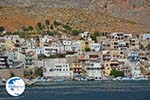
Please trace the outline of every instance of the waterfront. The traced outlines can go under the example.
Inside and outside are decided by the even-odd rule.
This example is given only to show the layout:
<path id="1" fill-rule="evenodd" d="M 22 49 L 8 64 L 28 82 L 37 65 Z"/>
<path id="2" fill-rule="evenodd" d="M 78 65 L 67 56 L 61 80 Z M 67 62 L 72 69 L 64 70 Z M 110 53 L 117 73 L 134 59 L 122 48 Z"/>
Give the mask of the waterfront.
<path id="1" fill-rule="evenodd" d="M 69 82 L 71 81 L 66 81 L 64 82 L 54 82 L 44 85 L 30 86 L 26 87 L 26 89 L 23 95 L 19 97 L 12 97 L 7 94 L 4 86 L 1 86 L 0 89 L 0 100 L 149 100 L 150 98 L 150 94 L 149 96 L 150 90 L 150 81 L 89 81 L 85 82 L 75 81 Z"/>

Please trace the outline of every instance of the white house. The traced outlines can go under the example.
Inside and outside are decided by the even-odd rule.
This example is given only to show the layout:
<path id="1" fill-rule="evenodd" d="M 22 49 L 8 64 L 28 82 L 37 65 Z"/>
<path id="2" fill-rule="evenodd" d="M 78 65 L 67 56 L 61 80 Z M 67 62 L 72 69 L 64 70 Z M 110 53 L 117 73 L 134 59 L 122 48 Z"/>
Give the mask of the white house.
<path id="1" fill-rule="evenodd" d="M 132 63 L 131 70 L 132 77 L 135 78 L 143 77 L 140 67 L 138 64 L 139 63 Z"/>
<path id="2" fill-rule="evenodd" d="M 36 48 L 36 54 L 40 55 L 38 54 L 44 54 L 44 48 Z"/>
<path id="3" fill-rule="evenodd" d="M 71 77 L 72 75 L 72 73 L 70 71 L 70 67 L 68 63 L 56 63 L 53 67 L 48 70 L 49 72 L 48 71 L 47 76 L 52 77 Z M 46 77 L 46 74 L 45 75 Z"/>
<path id="4" fill-rule="evenodd" d="M 81 39 L 82 38 L 86 38 L 90 37 L 90 33 L 88 32 L 84 32 L 80 34 Z"/>
<path id="5" fill-rule="evenodd" d="M 86 71 L 88 76 L 91 77 L 92 77 L 97 80 L 101 79 L 102 75 L 102 70 L 101 69 L 102 65 L 101 67 L 100 63 L 87 63 L 89 64 L 85 64 Z"/>
<path id="6" fill-rule="evenodd" d="M 74 51 L 78 51 L 82 50 L 80 43 L 80 41 L 74 41 L 72 44 L 72 50 Z"/>
<path id="7" fill-rule="evenodd" d="M 10 40 L 15 42 L 17 42 L 15 41 L 20 39 L 19 35 L 8 35 L 4 36 L 5 41 L 6 40 Z"/>
<path id="8" fill-rule="evenodd" d="M 37 48 L 36 50 L 36 54 L 43 54 L 47 56 L 50 56 L 52 54 L 57 54 L 59 50 L 59 48 L 58 47 L 54 47 L 50 46 L 50 47 L 47 46 L 42 48 Z"/>
<path id="9" fill-rule="evenodd" d="M 150 39 L 150 34 L 143 34 L 143 40 L 145 40 Z"/>
<path id="10" fill-rule="evenodd" d="M 64 46 L 64 50 L 67 51 L 72 51 L 72 45 L 71 47 L 72 42 L 69 40 L 63 40 L 62 43 Z"/>
<path id="11" fill-rule="evenodd" d="M 71 45 L 71 41 L 69 40 L 63 40 L 62 42 L 64 46 Z"/>
<path id="12" fill-rule="evenodd" d="M 95 51 L 99 51 L 100 49 L 100 44 L 98 43 L 91 43 L 90 46 L 91 46 L 91 50 Z"/>
<path id="13" fill-rule="evenodd" d="M 127 39 L 131 39 L 132 38 L 132 34 L 125 33 L 121 32 L 115 32 L 110 34 L 111 38 L 114 38 L 120 40 Z"/>
<path id="14" fill-rule="evenodd" d="M 44 65 L 45 69 L 45 70 L 44 74 L 43 72 L 44 76 L 49 77 L 66 77 L 71 78 L 69 77 L 73 76 L 73 72 L 71 70 L 70 72 L 70 67 L 69 62 L 68 64 L 66 59 L 52 59 L 44 62 L 46 63 L 44 64 L 45 66 Z"/>

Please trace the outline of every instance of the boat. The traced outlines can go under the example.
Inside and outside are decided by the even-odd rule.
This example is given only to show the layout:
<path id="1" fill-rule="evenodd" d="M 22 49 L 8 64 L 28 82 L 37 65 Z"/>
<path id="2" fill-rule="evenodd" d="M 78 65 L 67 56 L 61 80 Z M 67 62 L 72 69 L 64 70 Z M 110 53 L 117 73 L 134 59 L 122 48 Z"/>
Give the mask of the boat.
<path id="1" fill-rule="evenodd" d="M 93 81 L 96 80 L 92 77 L 89 77 L 88 76 L 87 81 Z"/>

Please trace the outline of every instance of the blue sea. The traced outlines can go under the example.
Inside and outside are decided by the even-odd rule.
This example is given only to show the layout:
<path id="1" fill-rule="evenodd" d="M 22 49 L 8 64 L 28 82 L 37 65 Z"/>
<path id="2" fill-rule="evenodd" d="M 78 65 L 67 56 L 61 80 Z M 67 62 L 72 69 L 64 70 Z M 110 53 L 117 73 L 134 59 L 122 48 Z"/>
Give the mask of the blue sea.
<path id="1" fill-rule="evenodd" d="M 53 82 L 48 84 L 42 85 L 30 86 L 26 86 L 26 88 L 24 94 L 18 97 L 13 97 L 6 93 L 5 86 L 0 86 L 0 100 L 150 100 L 150 81 L 93 81 L 83 82 L 71 81 L 67 81 L 65 82 Z"/>

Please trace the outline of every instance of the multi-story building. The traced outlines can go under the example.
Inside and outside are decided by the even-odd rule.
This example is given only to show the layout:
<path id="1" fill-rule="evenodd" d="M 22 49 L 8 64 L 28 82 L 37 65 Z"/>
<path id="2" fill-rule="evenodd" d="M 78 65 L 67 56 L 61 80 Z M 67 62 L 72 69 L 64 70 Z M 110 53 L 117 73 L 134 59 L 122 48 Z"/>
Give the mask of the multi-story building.
<path id="1" fill-rule="evenodd" d="M 54 66 L 48 67 L 45 73 L 44 72 L 44 76 L 49 77 L 65 77 L 69 78 L 73 76 L 73 73 L 74 72 L 70 71 L 70 65 L 67 63 L 55 63 Z"/>
<path id="2" fill-rule="evenodd" d="M 67 60 L 68 59 L 62 58 L 59 58 L 55 59 L 47 59 L 43 60 L 43 66 L 42 64 L 44 71 L 43 73 L 45 77 L 68 77 L 68 78 L 72 76 L 73 76 L 73 71 L 70 70 L 70 65 Z"/>
<path id="3" fill-rule="evenodd" d="M 0 56 L 0 69 L 7 68 L 9 67 L 7 59 L 9 58 L 5 56 Z"/>
<path id="4" fill-rule="evenodd" d="M 101 67 L 100 63 L 88 63 L 86 64 L 85 65 L 85 66 L 87 74 L 88 77 L 92 77 L 96 80 L 97 80 L 101 79 L 102 75 L 102 68 L 101 70 L 102 66 Z"/>
<path id="5" fill-rule="evenodd" d="M 73 71 L 73 76 L 77 76 L 75 75 L 79 76 L 77 75 L 81 76 L 83 74 L 84 74 L 83 64 L 79 63 L 74 63 L 70 66 L 70 70 Z"/>
<path id="6" fill-rule="evenodd" d="M 100 51 L 100 44 L 98 43 L 91 43 L 90 46 L 91 50 L 94 51 Z"/>

